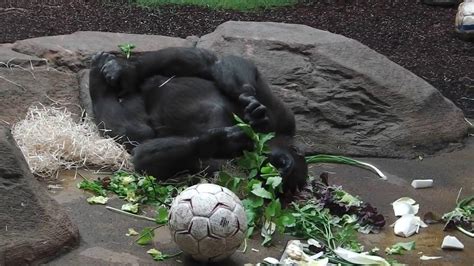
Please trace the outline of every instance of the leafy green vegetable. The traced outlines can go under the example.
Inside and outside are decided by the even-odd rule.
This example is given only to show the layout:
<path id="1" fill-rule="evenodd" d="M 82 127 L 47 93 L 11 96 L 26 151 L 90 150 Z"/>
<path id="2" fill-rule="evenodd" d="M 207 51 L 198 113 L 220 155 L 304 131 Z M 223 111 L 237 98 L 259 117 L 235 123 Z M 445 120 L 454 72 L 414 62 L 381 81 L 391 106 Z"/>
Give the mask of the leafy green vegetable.
<path id="1" fill-rule="evenodd" d="M 385 180 L 388 178 L 379 170 L 379 169 L 374 166 L 370 164 L 349 158 L 348 157 L 331 155 L 326 155 L 320 154 L 322 155 L 307 156 L 306 159 L 307 163 L 328 163 L 343 164 L 352 165 L 358 167 L 364 168 L 374 172 L 381 178 Z"/>
<path id="2" fill-rule="evenodd" d="M 135 204 L 131 203 L 127 203 L 122 205 L 121 210 L 133 213 L 138 213 L 139 206 L 136 202 Z"/>
<path id="3" fill-rule="evenodd" d="M 79 189 L 81 189 L 93 192 L 94 194 L 102 196 L 106 196 L 106 191 L 102 186 L 101 182 L 99 181 L 93 181 L 83 180 L 77 185 Z"/>
<path id="4" fill-rule="evenodd" d="M 101 196 L 92 196 L 94 197 L 89 197 L 87 200 L 88 203 L 93 204 L 102 204 L 102 205 L 107 203 L 108 199 L 107 197 Z"/>
<path id="5" fill-rule="evenodd" d="M 474 230 L 473 226 L 474 216 L 474 195 L 459 201 L 459 196 L 456 202 L 456 206 L 454 210 L 443 215 L 442 218 L 446 223 L 445 226 L 445 230 L 452 229 L 456 228 L 470 237 L 474 237 Z M 459 195 L 461 194 L 460 190 Z"/>
<path id="6" fill-rule="evenodd" d="M 158 250 L 154 248 L 147 250 L 148 255 L 149 253 L 155 261 L 163 261 L 170 258 L 178 256 L 183 252 L 179 252 L 175 254 L 169 255 L 170 254 L 165 254 Z"/>
<path id="7" fill-rule="evenodd" d="M 361 245 L 358 243 L 356 235 L 356 221 L 349 219 L 336 219 L 330 214 L 328 209 L 321 208 L 314 202 L 309 202 L 305 204 L 292 203 L 293 210 L 292 215 L 295 221 L 295 226 L 290 232 L 294 235 L 300 237 L 316 239 L 320 241 L 330 250 L 334 250 L 338 247 L 342 247 L 354 251 L 361 251 Z"/>
<path id="8" fill-rule="evenodd" d="M 154 236 L 154 230 L 157 228 L 153 228 L 147 227 L 141 231 L 139 236 L 136 241 L 139 245 L 146 245 L 150 244 L 153 240 Z"/>
<path id="9" fill-rule="evenodd" d="M 161 224 L 166 224 L 168 221 L 168 208 L 161 206 L 157 208 L 157 213 L 155 219 L 156 223 Z"/>
<path id="10" fill-rule="evenodd" d="M 410 241 L 412 242 L 400 242 L 395 244 L 390 247 L 387 247 L 385 250 L 386 254 L 391 255 L 402 255 L 404 251 L 408 251 L 416 249 L 415 248 L 415 241 Z"/>
<path id="11" fill-rule="evenodd" d="M 126 57 L 128 60 L 131 56 L 132 50 L 136 48 L 137 47 L 133 44 L 125 43 L 127 44 L 122 44 L 118 45 L 118 46 L 120 50 Z"/>

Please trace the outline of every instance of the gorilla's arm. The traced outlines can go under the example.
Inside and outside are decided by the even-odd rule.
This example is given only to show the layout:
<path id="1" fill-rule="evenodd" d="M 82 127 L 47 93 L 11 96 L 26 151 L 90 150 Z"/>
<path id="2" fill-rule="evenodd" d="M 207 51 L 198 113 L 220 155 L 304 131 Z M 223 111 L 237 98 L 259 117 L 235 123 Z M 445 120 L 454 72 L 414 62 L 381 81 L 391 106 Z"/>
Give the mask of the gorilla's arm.
<path id="1" fill-rule="evenodd" d="M 108 82 L 115 87 L 119 87 L 119 95 L 130 93 L 137 89 L 142 82 L 153 75 L 197 77 L 214 81 L 220 90 L 235 103 L 240 103 L 245 111 L 245 120 L 259 131 L 266 132 L 273 131 L 279 134 L 293 136 L 295 132 L 295 123 L 293 114 L 278 98 L 273 95 L 268 85 L 256 67 L 251 61 L 235 56 L 226 56 L 218 60 L 214 53 L 204 49 L 181 47 L 173 47 L 156 51 L 143 53 L 128 60 L 116 59 L 106 63 L 102 71 Z"/>
<path id="2" fill-rule="evenodd" d="M 104 76 L 100 70 L 102 67 L 110 58 L 110 54 L 98 54 L 93 58 L 89 78 L 89 87 L 93 108 L 95 121 L 99 128 L 104 134 L 117 139 L 118 142 L 126 144 L 127 148 L 131 150 L 135 141 L 139 142 L 154 137 L 154 131 L 146 124 L 147 117 L 144 107 L 143 99 L 138 95 L 130 95 L 126 98 L 120 99 L 115 90 L 106 81 Z"/>
<path id="3" fill-rule="evenodd" d="M 227 127 L 211 129 L 204 133 L 197 136 L 190 137 L 178 136 L 171 136 L 152 139 L 144 142 L 138 146 L 133 151 L 133 163 L 137 171 L 145 172 L 160 179 L 165 179 L 171 177 L 184 170 L 195 172 L 202 170 L 201 160 L 214 159 L 230 159 L 241 155 L 243 150 L 250 150 L 253 146 L 252 141 L 246 136 L 244 132 L 234 125 L 233 127 Z"/>

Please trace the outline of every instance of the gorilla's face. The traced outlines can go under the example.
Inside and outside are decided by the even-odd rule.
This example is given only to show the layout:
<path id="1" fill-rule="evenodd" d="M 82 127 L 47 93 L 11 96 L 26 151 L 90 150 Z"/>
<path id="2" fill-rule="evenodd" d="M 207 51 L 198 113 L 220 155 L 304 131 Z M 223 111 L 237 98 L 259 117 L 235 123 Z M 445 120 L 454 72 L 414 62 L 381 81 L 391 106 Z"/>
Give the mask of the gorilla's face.
<path id="1" fill-rule="evenodd" d="M 271 152 L 268 157 L 271 164 L 275 166 L 279 170 L 283 180 L 283 190 L 294 192 L 305 185 L 308 175 L 308 167 L 304 155 L 293 143 L 292 138 L 282 137 L 276 137 L 270 141 Z"/>

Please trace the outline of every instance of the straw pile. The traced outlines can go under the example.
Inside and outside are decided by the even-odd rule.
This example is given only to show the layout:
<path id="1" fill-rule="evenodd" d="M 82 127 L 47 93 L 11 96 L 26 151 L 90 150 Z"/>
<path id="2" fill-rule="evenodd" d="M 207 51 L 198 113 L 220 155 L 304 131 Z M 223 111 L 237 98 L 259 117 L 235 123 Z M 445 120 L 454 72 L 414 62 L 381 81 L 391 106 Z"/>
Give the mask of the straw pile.
<path id="1" fill-rule="evenodd" d="M 43 177 L 52 176 L 60 170 L 65 169 L 72 169 L 82 167 L 99 167 L 114 170 L 131 168 L 130 156 L 123 147 L 111 138 L 104 138 L 100 136 L 97 126 L 89 119 L 83 122 L 76 123 L 68 109 L 62 108 L 39 106 L 33 106 L 28 111 L 26 118 L 13 126 L 12 133 L 25 158 L 32 172 Z"/>

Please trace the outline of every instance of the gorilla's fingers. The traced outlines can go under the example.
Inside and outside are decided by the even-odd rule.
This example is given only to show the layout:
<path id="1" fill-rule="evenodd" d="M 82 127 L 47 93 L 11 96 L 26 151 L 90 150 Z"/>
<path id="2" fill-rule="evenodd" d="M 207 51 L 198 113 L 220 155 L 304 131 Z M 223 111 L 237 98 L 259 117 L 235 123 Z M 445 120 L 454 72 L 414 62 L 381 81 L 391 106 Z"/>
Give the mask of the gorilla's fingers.
<path id="1" fill-rule="evenodd" d="M 107 82 L 108 83 L 112 86 L 117 86 L 123 69 L 121 65 L 119 64 L 117 60 L 112 59 L 105 63 L 101 69 L 101 71 L 103 74 Z"/>
<path id="2" fill-rule="evenodd" d="M 244 110 L 244 113 L 248 114 L 252 114 L 253 111 L 260 106 L 262 105 L 260 103 L 256 101 L 253 101 L 249 103 Z"/>
<path id="3" fill-rule="evenodd" d="M 265 106 L 261 105 L 258 106 L 258 107 L 254 109 L 251 113 L 251 116 L 255 119 L 261 118 L 265 117 L 266 113 L 267 110 Z"/>
<path id="4" fill-rule="evenodd" d="M 239 101 L 243 106 L 247 106 L 251 103 L 256 101 L 256 98 L 253 96 L 251 96 L 247 94 L 241 94 L 239 97 Z"/>

